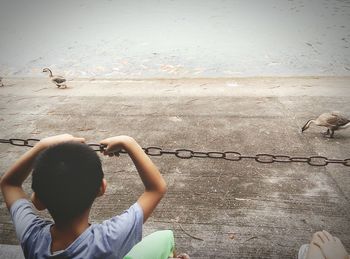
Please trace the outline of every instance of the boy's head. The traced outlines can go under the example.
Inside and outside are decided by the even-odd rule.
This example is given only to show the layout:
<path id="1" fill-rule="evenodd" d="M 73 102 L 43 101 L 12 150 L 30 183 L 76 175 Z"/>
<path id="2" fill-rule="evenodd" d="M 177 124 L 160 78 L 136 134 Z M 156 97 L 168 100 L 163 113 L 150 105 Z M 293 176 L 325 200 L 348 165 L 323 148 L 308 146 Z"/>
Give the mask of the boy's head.
<path id="1" fill-rule="evenodd" d="M 32 181 L 32 188 L 36 197 L 48 210 L 55 221 L 65 222 L 73 219 L 85 212 L 90 208 L 94 200 L 101 191 L 101 187 L 103 184 L 103 173 L 100 159 L 96 153 L 91 148 L 84 144 L 73 142 L 69 142 L 53 146 L 47 149 L 40 154 L 37 159 L 34 167 Z"/>

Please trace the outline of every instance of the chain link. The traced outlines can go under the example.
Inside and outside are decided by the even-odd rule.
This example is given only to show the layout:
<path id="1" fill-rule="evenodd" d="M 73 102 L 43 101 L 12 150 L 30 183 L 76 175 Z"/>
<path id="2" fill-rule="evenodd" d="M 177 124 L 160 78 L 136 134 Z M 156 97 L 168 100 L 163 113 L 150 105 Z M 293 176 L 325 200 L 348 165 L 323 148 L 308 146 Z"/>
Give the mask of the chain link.
<path id="1" fill-rule="evenodd" d="M 254 160 L 260 163 L 305 163 L 312 166 L 326 166 L 329 164 L 341 164 L 345 166 L 350 166 L 350 158 L 344 159 L 332 159 L 322 156 L 309 156 L 311 157 L 299 156 L 277 155 L 263 153 L 257 154 L 254 156 L 246 155 L 242 155 L 241 153 L 233 151 L 220 152 L 214 151 L 205 152 L 199 151 L 194 151 L 190 149 L 186 149 L 164 150 L 161 147 L 151 146 L 150 147 L 142 148 L 147 155 L 151 156 L 174 155 L 180 159 L 203 158 L 217 159 L 221 159 L 231 161 L 239 161 L 243 159 L 247 159 Z M 0 143 L 4 143 L 13 145 L 18 146 L 22 146 L 33 147 L 40 139 L 22 139 L 12 138 L 10 139 L 0 139 Z M 86 144 L 89 146 L 95 151 L 103 152 L 107 145 L 99 144 Z M 124 149 L 114 153 L 117 157 L 118 155 L 127 153 Z"/>
<path id="2" fill-rule="evenodd" d="M 20 139 L 12 138 L 8 140 L 2 140 L 4 141 L 8 141 L 7 143 L 9 143 L 16 146 L 23 146 L 32 147 L 39 141 L 41 140 L 35 139 Z M 7 142 L 0 142 L 2 143 L 6 143 Z"/>

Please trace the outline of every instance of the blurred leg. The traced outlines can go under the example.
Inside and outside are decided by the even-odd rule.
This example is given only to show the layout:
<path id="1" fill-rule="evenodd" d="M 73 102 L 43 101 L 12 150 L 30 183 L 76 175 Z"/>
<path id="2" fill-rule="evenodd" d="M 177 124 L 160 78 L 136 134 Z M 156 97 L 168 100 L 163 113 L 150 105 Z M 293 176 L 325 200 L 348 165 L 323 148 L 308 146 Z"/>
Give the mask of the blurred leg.
<path id="1" fill-rule="evenodd" d="M 132 249 L 123 259 L 167 259 L 173 256 L 174 251 L 175 247 L 173 232 L 170 230 L 164 230 L 162 231 L 158 231 L 151 234 L 142 239 L 139 243 L 135 245 Z"/>

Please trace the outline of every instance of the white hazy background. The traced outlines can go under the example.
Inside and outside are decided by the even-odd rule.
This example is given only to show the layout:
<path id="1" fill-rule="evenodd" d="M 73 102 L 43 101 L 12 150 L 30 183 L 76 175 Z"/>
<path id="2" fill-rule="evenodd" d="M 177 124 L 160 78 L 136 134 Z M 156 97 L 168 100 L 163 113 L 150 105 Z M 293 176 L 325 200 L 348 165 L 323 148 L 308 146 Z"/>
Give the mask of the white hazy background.
<path id="1" fill-rule="evenodd" d="M 34 77 L 43 76 L 41 72 L 43 67 L 49 67 L 59 74 L 74 77 L 139 78 L 220 77 L 269 76 L 298 76 L 313 75 L 350 76 L 350 0 L 344 0 L 173 0 L 149 0 L 145 1 L 127 0 L 87 0 L 83 1 L 17 0 L 0 0 L 0 76 L 23 76 Z"/>

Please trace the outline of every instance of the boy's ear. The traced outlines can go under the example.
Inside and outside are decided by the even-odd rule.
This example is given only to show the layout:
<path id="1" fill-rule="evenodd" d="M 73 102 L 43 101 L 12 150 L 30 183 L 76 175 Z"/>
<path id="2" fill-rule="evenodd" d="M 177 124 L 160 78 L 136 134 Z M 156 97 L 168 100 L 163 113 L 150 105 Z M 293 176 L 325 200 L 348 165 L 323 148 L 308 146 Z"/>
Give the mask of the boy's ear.
<path id="1" fill-rule="evenodd" d="M 107 187 L 107 183 L 104 177 L 102 180 L 102 181 L 97 197 L 101 197 L 100 196 L 104 195 L 105 192 Z"/>
<path id="2" fill-rule="evenodd" d="M 46 209 L 46 207 L 38 198 L 35 193 L 36 192 L 33 192 L 31 198 L 32 203 L 33 203 L 37 210 L 41 211 Z"/>

